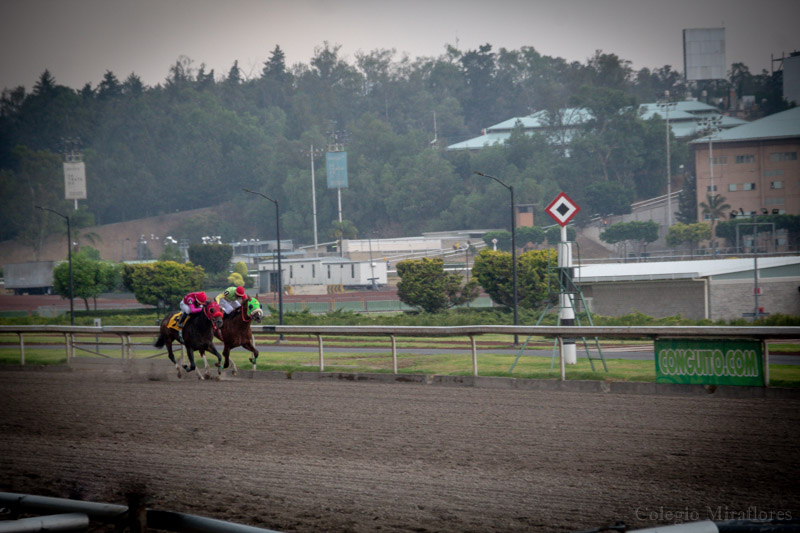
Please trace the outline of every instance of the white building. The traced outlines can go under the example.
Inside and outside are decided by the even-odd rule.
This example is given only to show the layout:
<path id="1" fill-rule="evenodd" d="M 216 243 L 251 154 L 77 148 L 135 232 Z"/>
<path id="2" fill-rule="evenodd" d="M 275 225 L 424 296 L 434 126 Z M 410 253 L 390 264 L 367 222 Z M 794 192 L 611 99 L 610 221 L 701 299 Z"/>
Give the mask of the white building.
<path id="1" fill-rule="evenodd" d="M 340 288 L 368 288 L 387 284 L 387 266 L 385 262 L 377 259 L 373 261 L 353 261 L 337 257 L 320 257 L 316 258 L 290 259 L 280 261 L 283 273 L 282 281 L 286 291 L 296 294 L 325 294 Z M 277 286 L 277 262 L 272 259 L 258 263 L 260 292 L 273 292 Z"/>

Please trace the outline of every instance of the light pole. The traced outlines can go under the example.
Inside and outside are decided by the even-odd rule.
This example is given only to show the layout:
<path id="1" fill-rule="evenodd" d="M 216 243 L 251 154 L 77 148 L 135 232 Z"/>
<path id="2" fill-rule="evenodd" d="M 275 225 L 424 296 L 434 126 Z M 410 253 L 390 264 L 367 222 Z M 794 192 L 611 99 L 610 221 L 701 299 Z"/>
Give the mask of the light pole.
<path id="1" fill-rule="evenodd" d="M 313 232 L 315 257 L 318 257 L 318 243 L 317 220 L 316 193 L 315 195 L 315 169 L 314 158 L 322 153 L 322 150 L 315 151 L 312 143 L 311 145 L 308 154 L 311 164 L 312 197 Z"/>
<path id="2" fill-rule="evenodd" d="M 667 231 L 672 224 L 671 193 L 671 181 L 670 140 L 669 111 L 670 107 L 673 107 L 677 104 L 669 102 L 670 93 L 667 89 L 664 94 L 666 102 L 657 104 L 659 107 L 663 107 L 665 111 L 666 131 L 666 156 L 667 178 Z"/>
<path id="3" fill-rule="evenodd" d="M 698 125 L 703 133 L 708 134 L 709 152 L 710 191 L 711 195 L 715 194 L 714 179 L 714 173 L 713 168 L 714 164 L 713 159 L 713 142 L 712 144 L 713 136 L 719 131 L 719 127 L 722 121 L 722 118 L 718 116 L 708 117 L 698 120 Z"/>
<path id="4" fill-rule="evenodd" d="M 373 231 L 362 235 L 366 235 L 368 238 L 369 253 L 369 257 L 371 272 L 371 278 L 370 278 L 372 290 L 377 290 L 377 286 L 376 279 L 374 273 L 374 265 L 372 253 L 371 242 L 371 236 L 378 233 L 377 231 Z"/>
<path id="5" fill-rule="evenodd" d="M 263 197 L 274 204 L 276 208 L 276 232 L 277 244 L 278 266 L 278 285 L 279 307 L 279 325 L 283 326 L 283 321 L 282 276 L 281 253 L 280 228 L 280 214 L 278 201 L 271 198 L 261 193 L 242 188 L 243 191 Z M 283 340 L 283 333 L 280 334 L 280 339 Z"/>
<path id="6" fill-rule="evenodd" d="M 509 190 L 511 197 L 511 224 L 512 246 L 512 265 L 513 287 L 513 312 L 514 326 L 518 325 L 518 311 L 517 278 L 516 252 L 515 229 L 515 222 L 514 207 L 515 203 L 513 186 L 508 186 L 496 177 L 476 171 L 474 171 L 475 174 L 492 179 L 500 184 Z M 518 335 L 514 333 L 514 345 L 519 345 Z"/>
<path id="7" fill-rule="evenodd" d="M 69 275 L 70 306 L 70 324 L 74 326 L 74 298 L 73 275 L 71 255 L 72 242 L 71 241 L 71 226 L 69 217 L 51 209 L 39 206 L 34 206 L 39 209 L 51 212 L 65 219 L 67 224 L 68 239 L 68 253 Z"/>

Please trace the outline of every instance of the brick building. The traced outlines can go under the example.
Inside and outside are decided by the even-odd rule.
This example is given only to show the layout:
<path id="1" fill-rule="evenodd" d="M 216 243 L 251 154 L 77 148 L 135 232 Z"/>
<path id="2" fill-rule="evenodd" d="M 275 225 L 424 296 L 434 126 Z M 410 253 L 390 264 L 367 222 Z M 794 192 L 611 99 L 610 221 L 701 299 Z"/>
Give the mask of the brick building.
<path id="1" fill-rule="evenodd" d="M 711 220 L 698 205 L 706 201 L 709 194 L 720 194 L 735 212 L 741 210 L 748 214 L 800 214 L 800 162 L 797 157 L 800 150 L 800 108 L 795 108 L 743 125 L 692 141 L 695 155 L 698 213 L 700 220 Z"/>

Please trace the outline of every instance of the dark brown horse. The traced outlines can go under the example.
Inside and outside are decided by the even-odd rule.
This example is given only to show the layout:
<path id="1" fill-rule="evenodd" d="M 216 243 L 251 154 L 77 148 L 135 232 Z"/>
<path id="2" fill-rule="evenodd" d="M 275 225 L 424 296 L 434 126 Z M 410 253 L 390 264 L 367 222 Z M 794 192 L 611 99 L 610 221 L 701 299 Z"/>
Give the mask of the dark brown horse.
<path id="1" fill-rule="evenodd" d="M 222 327 L 223 316 L 218 304 L 212 301 L 205 306 L 202 312 L 190 314 L 183 329 L 183 337 L 190 364 L 182 367 L 187 373 L 196 369 L 194 358 L 194 351 L 198 350 L 205 363 L 207 373 L 208 365 L 205 355 L 206 351 L 213 353 L 218 359 L 216 365 L 221 373 L 221 366 L 222 356 L 213 345 L 214 331 Z M 172 343 L 179 339 L 179 331 L 169 325 L 181 313 L 175 313 L 165 317 L 160 324 L 160 334 L 153 346 L 160 348 L 166 345 L 169 358 L 176 368 L 178 373 L 178 378 L 182 377 L 181 370 L 174 356 Z M 204 379 L 203 375 L 198 371 L 198 378 Z"/>
<path id="2" fill-rule="evenodd" d="M 225 361 L 224 368 L 228 368 L 232 363 L 234 376 L 237 371 L 235 363 L 230 358 L 230 352 L 233 348 L 241 346 L 253 353 L 250 360 L 254 365 L 259 353 L 255 347 L 251 327 L 252 321 L 260 322 L 263 316 L 263 308 L 256 298 L 249 298 L 243 302 L 242 306 L 224 317 L 223 327 L 214 332 L 215 336 L 224 343 L 223 356 Z"/>

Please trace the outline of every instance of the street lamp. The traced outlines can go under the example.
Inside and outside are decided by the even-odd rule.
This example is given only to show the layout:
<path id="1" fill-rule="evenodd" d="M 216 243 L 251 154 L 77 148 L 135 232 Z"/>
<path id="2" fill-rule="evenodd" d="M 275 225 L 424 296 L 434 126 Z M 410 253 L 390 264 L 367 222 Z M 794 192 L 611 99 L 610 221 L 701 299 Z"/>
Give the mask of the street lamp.
<path id="1" fill-rule="evenodd" d="M 514 207 L 515 203 L 514 198 L 514 191 L 513 186 L 508 186 L 496 177 L 476 171 L 474 171 L 475 174 L 492 179 L 500 184 L 509 190 L 511 197 L 511 224 L 512 246 L 512 265 L 513 287 L 513 310 L 514 326 L 518 325 L 518 306 L 517 283 L 516 247 L 515 232 L 515 224 Z M 514 345 L 518 345 L 518 335 L 514 334 Z"/>
<path id="2" fill-rule="evenodd" d="M 280 233 L 280 214 L 278 201 L 271 198 L 261 193 L 242 188 L 243 191 L 263 197 L 274 204 L 276 208 L 276 223 L 278 266 L 278 285 L 279 307 L 279 325 L 283 326 L 283 322 L 282 275 Z M 280 338 L 282 341 L 283 335 L 281 332 Z"/>
<path id="3" fill-rule="evenodd" d="M 35 208 L 51 212 L 65 219 L 67 224 L 68 240 L 67 238 L 68 250 L 69 278 L 70 304 L 70 324 L 74 326 L 74 298 L 73 275 L 71 255 L 72 242 L 71 239 L 71 226 L 69 217 L 49 208 L 42 207 L 37 205 Z"/>

